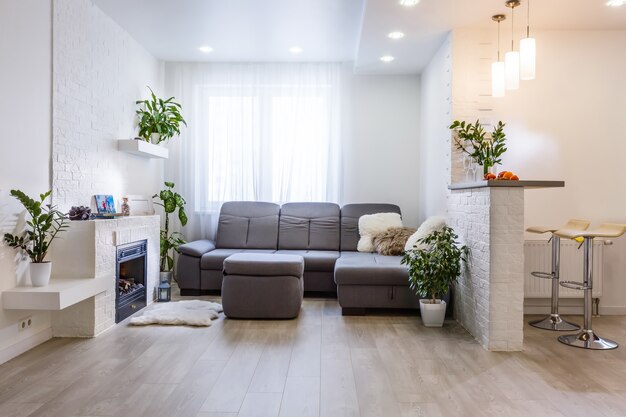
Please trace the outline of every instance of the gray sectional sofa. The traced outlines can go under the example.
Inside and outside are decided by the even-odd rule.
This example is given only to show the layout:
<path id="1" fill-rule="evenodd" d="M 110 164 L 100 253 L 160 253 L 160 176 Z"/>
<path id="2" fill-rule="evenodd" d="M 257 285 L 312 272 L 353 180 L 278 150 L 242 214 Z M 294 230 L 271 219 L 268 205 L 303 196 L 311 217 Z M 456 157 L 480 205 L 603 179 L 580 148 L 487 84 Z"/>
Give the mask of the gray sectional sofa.
<path id="1" fill-rule="evenodd" d="M 358 231 L 358 220 L 362 215 L 384 212 L 400 212 L 399 206 L 388 204 L 349 204 L 342 207 L 332 203 L 287 203 L 281 206 L 265 202 L 227 202 L 221 208 L 215 242 L 204 240 L 195 241 L 181 246 L 177 267 L 177 281 L 183 295 L 196 295 L 221 290 L 224 260 L 234 253 L 260 253 L 295 254 L 304 257 L 304 290 L 310 292 L 336 292 L 344 314 L 364 314 L 366 308 L 419 308 L 418 300 L 408 287 L 408 276 L 406 267 L 400 264 L 401 256 L 384 256 L 374 253 L 357 253 L 357 244 L 360 237 Z"/>

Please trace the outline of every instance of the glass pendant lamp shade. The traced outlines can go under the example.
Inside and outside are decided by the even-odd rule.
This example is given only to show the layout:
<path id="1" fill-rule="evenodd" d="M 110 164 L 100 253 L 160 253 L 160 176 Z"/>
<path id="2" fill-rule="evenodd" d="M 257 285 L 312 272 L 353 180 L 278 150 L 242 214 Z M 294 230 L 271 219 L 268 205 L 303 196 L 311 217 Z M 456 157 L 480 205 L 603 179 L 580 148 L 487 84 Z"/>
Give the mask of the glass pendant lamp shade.
<path id="1" fill-rule="evenodd" d="M 505 79 L 505 63 L 501 61 L 492 63 L 492 96 L 495 97 L 500 98 L 505 96 L 505 90 L 506 86 Z"/>
<path id="2" fill-rule="evenodd" d="M 516 51 L 510 51 L 505 54 L 505 82 L 507 90 L 515 90 L 519 89 L 520 73 L 520 53 Z"/>
<path id="3" fill-rule="evenodd" d="M 519 50 L 520 58 L 520 78 L 523 80 L 531 80 L 535 79 L 536 65 L 536 42 L 534 38 L 525 38 L 520 41 L 520 52 Z"/>

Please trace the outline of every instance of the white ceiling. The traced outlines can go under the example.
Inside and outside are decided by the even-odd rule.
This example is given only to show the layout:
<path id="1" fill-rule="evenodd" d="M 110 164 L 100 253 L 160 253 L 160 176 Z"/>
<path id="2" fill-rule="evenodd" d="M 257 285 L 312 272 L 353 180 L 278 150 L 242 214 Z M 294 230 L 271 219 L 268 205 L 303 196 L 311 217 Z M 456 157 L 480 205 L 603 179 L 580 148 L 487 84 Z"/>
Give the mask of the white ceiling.
<path id="1" fill-rule="evenodd" d="M 416 6 L 409 8 L 400 6 L 396 0 L 177 0 L 94 0 L 96 4 L 158 58 L 167 61 L 275 62 L 284 61 L 354 61 L 358 73 L 419 73 L 430 59 L 450 29 L 457 28 L 496 28 L 490 17 L 494 14 L 511 12 L 504 5 L 504 0 L 423 0 Z M 626 5 L 618 8 L 605 6 L 606 0 L 531 0 L 531 26 L 537 29 L 626 30 Z M 521 35 L 525 24 L 527 0 L 522 0 L 522 6 L 516 10 L 516 27 Z M 397 41 L 389 40 L 386 35 L 393 30 L 403 31 L 407 36 Z M 379 61 L 381 55 L 392 54 L 397 59 L 388 65 Z M 215 50 L 208 55 L 196 49 L 203 45 L 211 46 Z M 296 56 L 287 50 L 293 46 L 300 46 L 304 51 Z M 508 30 L 509 20 L 503 24 L 503 29 Z"/>

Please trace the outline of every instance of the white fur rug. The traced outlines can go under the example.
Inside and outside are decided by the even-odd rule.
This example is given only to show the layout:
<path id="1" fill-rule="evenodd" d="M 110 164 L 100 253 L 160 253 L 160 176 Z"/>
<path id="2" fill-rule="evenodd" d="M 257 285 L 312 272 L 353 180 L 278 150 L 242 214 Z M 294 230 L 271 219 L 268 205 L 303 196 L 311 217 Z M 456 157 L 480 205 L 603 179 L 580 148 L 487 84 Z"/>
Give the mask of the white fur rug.
<path id="1" fill-rule="evenodd" d="M 151 306 L 140 316 L 131 318 L 130 324 L 135 325 L 148 325 L 152 324 L 171 325 L 211 326 L 212 320 L 217 318 L 219 313 L 223 311 L 221 304 L 206 301 L 196 300 L 190 300 L 186 301 L 182 301 L 162 303 L 155 303 Z"/>

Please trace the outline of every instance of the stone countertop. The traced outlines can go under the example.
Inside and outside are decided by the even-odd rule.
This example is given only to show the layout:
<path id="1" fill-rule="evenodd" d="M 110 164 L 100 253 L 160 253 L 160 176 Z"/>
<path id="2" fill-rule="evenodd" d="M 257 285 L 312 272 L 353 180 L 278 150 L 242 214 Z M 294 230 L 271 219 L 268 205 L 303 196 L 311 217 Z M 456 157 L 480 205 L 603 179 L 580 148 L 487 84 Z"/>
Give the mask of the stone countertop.
<path id="1" fill-rule="evenodd" d="M 447 186 L 451 190 L 460 190 L 477 188 L 498 187 L 502 187 L 525 188 L 529 189 L 546 188 L 560 188 L 565 186 L 565 181 L 539 180 L 517 180 L 513 181 L 509 180 L 481 180 L 481 181 L 462 183 L 457 183 Z"/>

